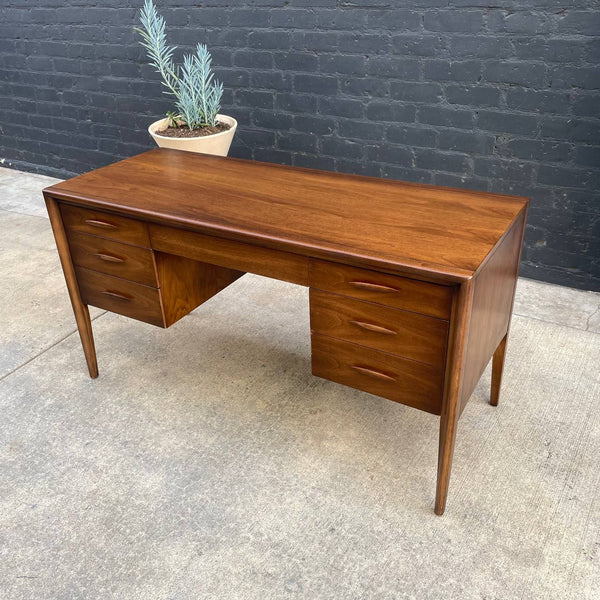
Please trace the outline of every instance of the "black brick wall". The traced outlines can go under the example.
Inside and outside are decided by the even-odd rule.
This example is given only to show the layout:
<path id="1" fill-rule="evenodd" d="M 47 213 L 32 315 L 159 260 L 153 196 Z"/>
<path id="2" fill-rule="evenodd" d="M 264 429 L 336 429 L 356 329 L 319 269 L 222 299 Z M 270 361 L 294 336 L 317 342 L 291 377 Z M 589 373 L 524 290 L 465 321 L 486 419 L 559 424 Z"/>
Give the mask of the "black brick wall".
<path id="1" fill-rule="evenodd" d="M 217 72 L 226 85 L 225 108 L 241 125 L 230 154 L 259 160 L 528 196 L 532 198 L 522 275 L 589 289 L 600 289 L 600 38 L 600 0 L 514 0 L 325 0 L 157 1 L 167 21 L 171 42 L 188 51 L 200 40 L 211 47 Z M 170 106 L 132 31 L 141 0 L 71 0 L 2 0 L 0 27 L 0 156 L 4 165 L 62 176 L 83 172 L 153 147 L 145 128 L 164 113 Z"/>

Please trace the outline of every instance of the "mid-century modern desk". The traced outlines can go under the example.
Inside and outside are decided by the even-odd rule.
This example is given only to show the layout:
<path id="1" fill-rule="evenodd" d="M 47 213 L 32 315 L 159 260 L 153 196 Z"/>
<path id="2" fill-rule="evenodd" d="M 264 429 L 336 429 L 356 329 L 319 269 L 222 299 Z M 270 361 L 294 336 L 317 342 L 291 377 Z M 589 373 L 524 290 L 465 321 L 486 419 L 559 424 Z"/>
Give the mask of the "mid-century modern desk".
<path id="1" fill-rule="evenodd" d="M 497 405 L 528 204 L 528 199 L 310 170 L 162 149 L 157 149 L 48 187 L 44 194 L 91 378 L 98 375 L 88 304 L 162 327 L 170 326 L 248 271 L 310 287 L 312 374 L 441 416 L 435 513 L 444 513 L 458 419 L 485 367 L 493 356 L 491 404 Z"/>

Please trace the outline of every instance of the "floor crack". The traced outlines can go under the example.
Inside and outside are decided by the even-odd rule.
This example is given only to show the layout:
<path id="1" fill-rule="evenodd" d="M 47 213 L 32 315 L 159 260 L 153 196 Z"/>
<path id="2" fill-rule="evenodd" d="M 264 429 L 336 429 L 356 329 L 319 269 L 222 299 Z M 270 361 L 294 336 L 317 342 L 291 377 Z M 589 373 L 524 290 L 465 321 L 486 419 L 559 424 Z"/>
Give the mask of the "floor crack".
<path id="1" fill-rule="evenodd" d="M 589 331 L 590 323 L 591 319 L 599 312 L 600 312 L 600 304 L 599 304 L 596 310 L 588 316 L 586 323 L 586 327 L 585 330 L 588 331 Z"/>
<path id="2" fill-rule="evenodd" d="M 76 328 L 52 344 L 24 362 L 20 364 L 11 370 L 0 377 L 0 381 L 2 381 L 10 376 L 20 369 L 24 367 L 45 353 L 58 345 L 73 335 L 73 334 L 78 333 L 78 329 Z M 89 320 L 93 321 L 104 315 L 109 311 L 104 311 Z"/>
<path id="3" fill-rule="evenodd" d="M 591 317 L 595 315 L 600 309 L 600 306 L 597 310 L 588 317 L 586 327 L 585 329 L 581 327 L 577 327 L 556 321 L 549 320 L 537 317 L 531 315 L 523 314 L 514 311 L 511 315 L 526 319 L 529 319 L 546 323 L 556 325 L 560 327 L 565 327 L 573 330 L 580 331 L 588 331 L 589 323 Z M 600 333 L 595 331 L 590 331 L 590 333 Z"/>

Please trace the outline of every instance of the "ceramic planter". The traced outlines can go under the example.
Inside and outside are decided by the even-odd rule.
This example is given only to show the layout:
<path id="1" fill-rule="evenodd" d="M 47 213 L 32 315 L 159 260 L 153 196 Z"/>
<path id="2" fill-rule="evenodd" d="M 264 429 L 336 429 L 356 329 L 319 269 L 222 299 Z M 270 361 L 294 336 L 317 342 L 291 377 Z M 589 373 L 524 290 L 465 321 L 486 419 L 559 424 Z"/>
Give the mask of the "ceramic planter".
<path id="1" fill-rule="evenodd" d="M 149 132 L 159 147 L 162 147 L 193 152 L 223 156 L 227 156 L 237 125 L 237 121 L 233 118 L 225 115 L 217 114 L 217 120 L 231 125 L 229 130 L 210 135 L 191 138 L 179 138 L 162 136 L 157 134 L 156 131 L 164 130 L 168 125 L 169 119 L 165 118 L 151 124 L 148 129 Z"/>

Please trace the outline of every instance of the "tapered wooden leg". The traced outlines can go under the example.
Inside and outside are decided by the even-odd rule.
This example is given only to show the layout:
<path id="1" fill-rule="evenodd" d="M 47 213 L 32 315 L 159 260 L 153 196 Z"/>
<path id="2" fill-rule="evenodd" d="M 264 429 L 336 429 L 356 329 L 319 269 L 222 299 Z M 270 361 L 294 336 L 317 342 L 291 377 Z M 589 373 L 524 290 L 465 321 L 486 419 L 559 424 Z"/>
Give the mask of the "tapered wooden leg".
<path id="1" fill-rule="evenodd" d="M 72 304 L 85 357 L 89 372 L 91 378 L 98 378 L 98 367 L 92 328 L 89 313 L 88 306 L 82 303 L 76 308 L 73 298 L 71 297 Z"/>
<path id="2" fill-rule="evenodd" d="M 508 333 L 507 333 L 498 346 L 494 353 L 492 363 L 492 376 L 491 389 L 490 404 L 494 406 L 498 405 L 501 384 L 504 365 L 505 355 Z"/>
<path id="3" fill-rule="evenodd" d="M 448 411 L 448 413 L 441 415 L 439 441 L 438 468 L 435 508 L 436 515 L 442 515 L 445 509 L 452 463 L 455 443 L 458 419 L 458 403 L 454 403 L 455 410 Z"/>
<path id="4" fill-rule="evenodd" d="M 437 484 L 435 506 L 436 515 L 442 515 L 445 509 L 453 457 L 458 422 L 460 415 L 462 378 L 464 365 L 464 360 L 473 296 L 473 282 L 470 280 L 460 285 L 453 302 L 451 321 L 451 328 L 448 347 L 448 356 L 444 389 L 444 394 L 440 423 Z"/>
<path id="5" fill-rule="evenodd" d="M 82 301 L 77 282 L 74 268 L 72 263 L 67 239 L 58 205 L 54 199 L 45 195 L 45 200 L 59 255 L 72 305 L 90 376 L 95 379 L 98 375 L 97 360 L 90 317 L 88 307 Z"/>

